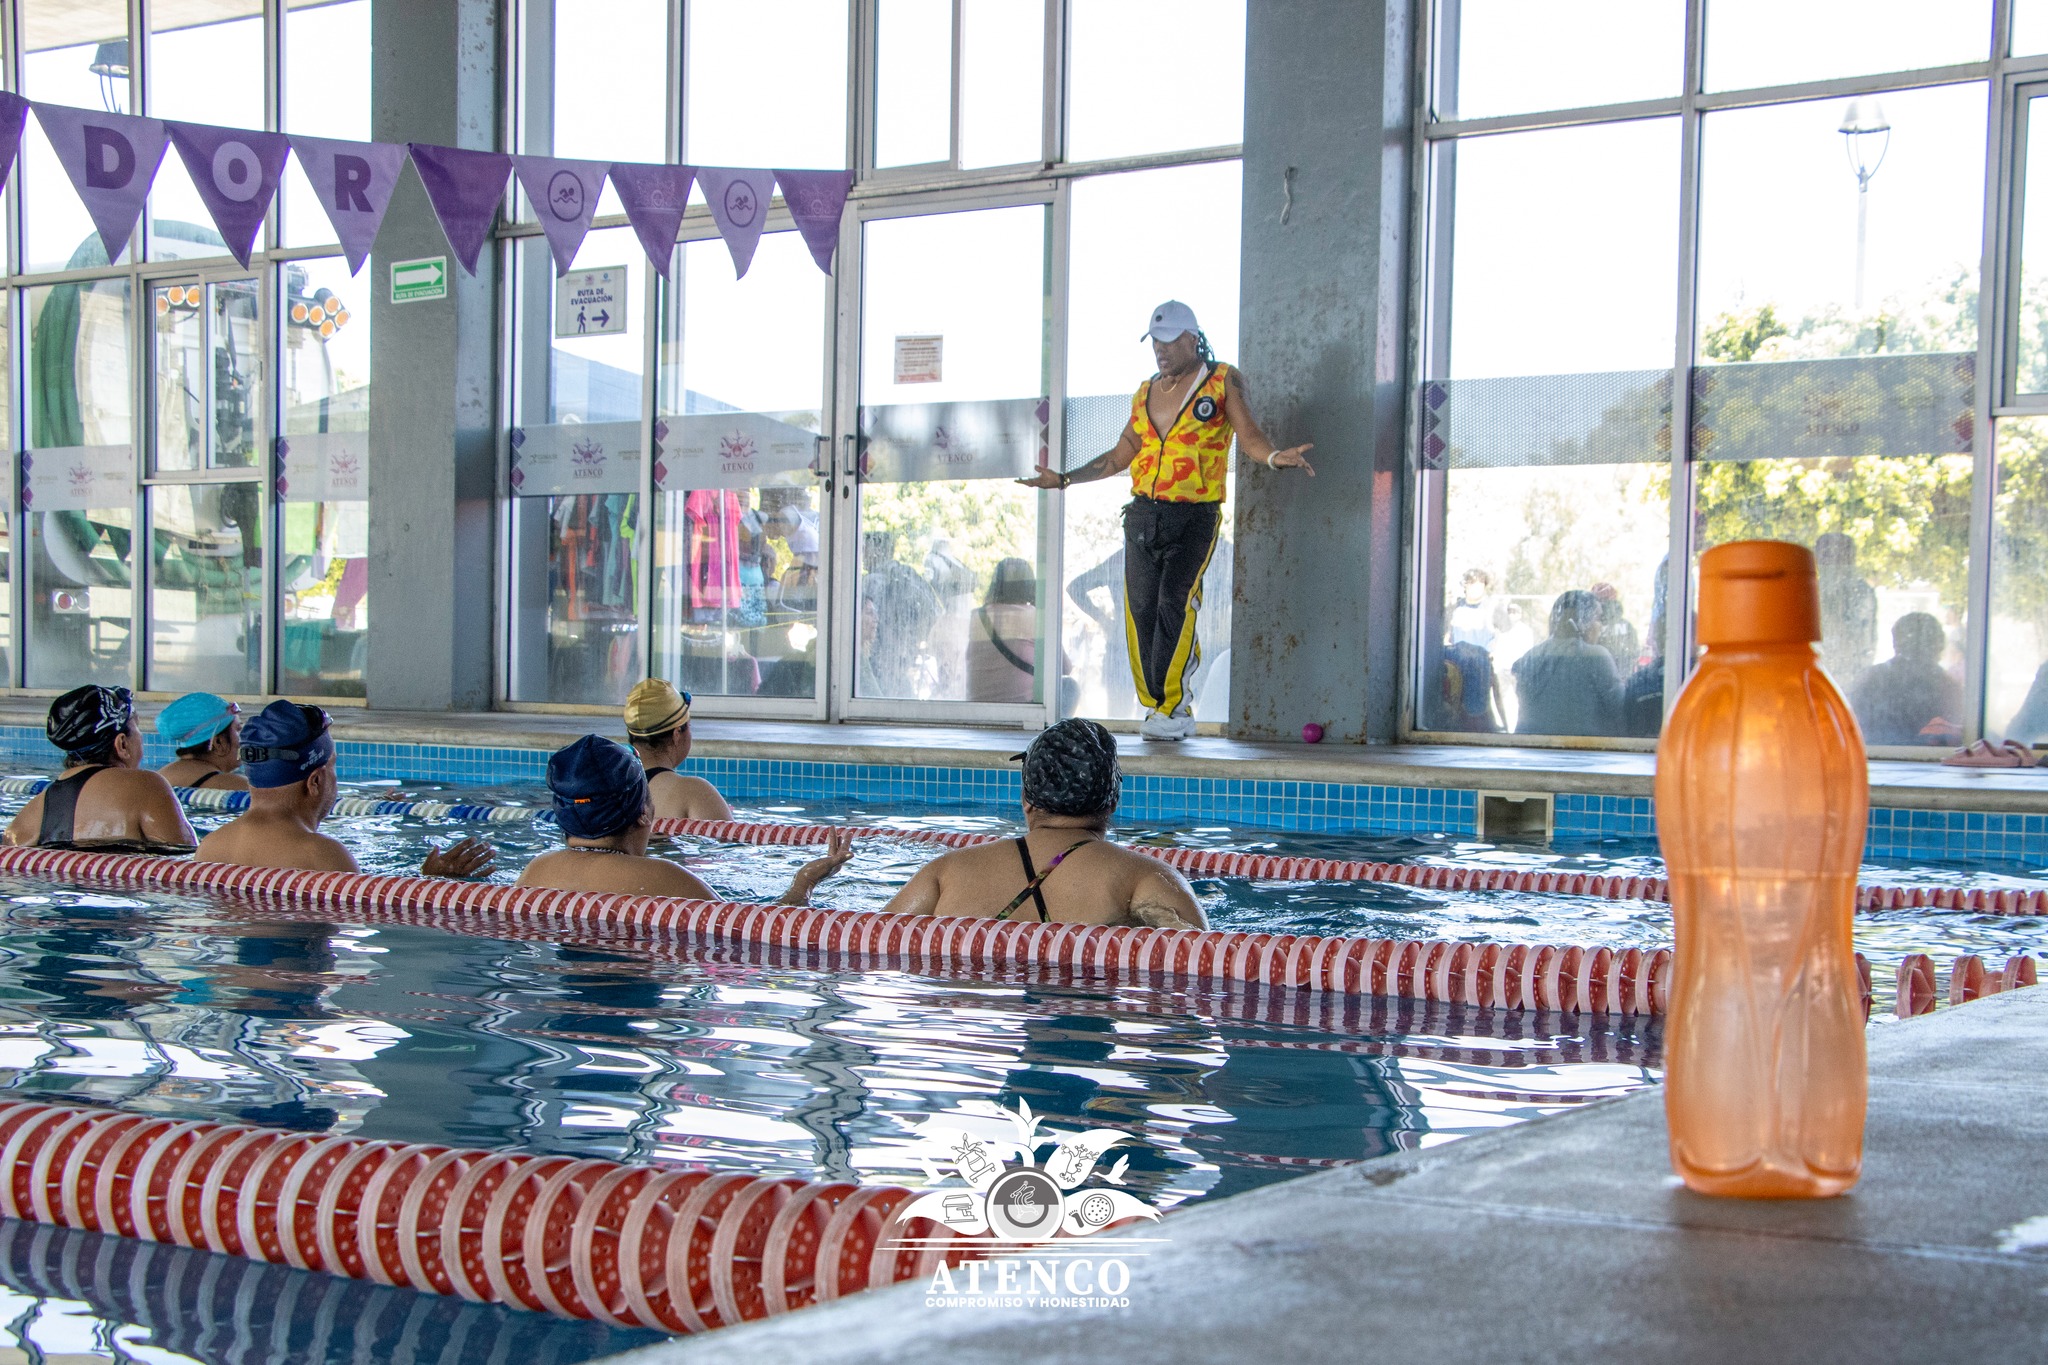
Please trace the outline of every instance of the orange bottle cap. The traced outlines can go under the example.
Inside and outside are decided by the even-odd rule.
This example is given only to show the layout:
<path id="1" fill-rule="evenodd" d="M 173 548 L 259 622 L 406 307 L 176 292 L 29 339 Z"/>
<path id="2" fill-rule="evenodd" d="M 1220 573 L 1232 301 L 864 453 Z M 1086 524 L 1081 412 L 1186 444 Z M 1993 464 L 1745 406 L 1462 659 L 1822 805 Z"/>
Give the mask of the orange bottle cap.
<path id="1" fill-rule="evenodd" d="M 1816 642 L 1822 637 L 1814 555 L 1806 547 L 1788 542 L 1757 540 L 1728 543 L 1706 551 L 1700 557 L 1696 638 L 1702 645 Z"/>

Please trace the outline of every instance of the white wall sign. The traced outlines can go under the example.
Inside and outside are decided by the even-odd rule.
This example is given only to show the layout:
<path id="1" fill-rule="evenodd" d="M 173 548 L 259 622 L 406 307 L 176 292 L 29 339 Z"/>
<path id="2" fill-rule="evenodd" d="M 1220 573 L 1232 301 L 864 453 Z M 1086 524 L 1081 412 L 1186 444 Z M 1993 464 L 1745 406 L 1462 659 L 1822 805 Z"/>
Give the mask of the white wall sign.
<path id="1" fill-rule="evenodd" d="M 24 477 L 21 496 L 23 509 L 35 511 L 80 511 L 99 508 L 128 508 L 133 504 L 136 473 L 134 451 L 127 444 L 38 449 L 22 453 L 21 464 Z"/>
<path id="2" fill-rule="evenodd" d="M 278 438 L 279 496 L 288 502 L 330 502 L 363 501 L 367 499 L 367 431 L 307 433 Z"/>
<path id="3" fill-rule="evenodd" d="M 937 383 L 942 381 L 943 335 L 900 335 L 894 338 L 894 383 L 898 385 L 921 383 Z"/>
<path id="4" fill-rule="evenodd" d="M 730 412 L 658 419 L 655 429 L 655 485 L 658 491 L 693 491 L 703 489 L 737 489 L 808 482 L 818 453 L 817 433 L 764 413 Z"/>
<path id="5" fill-rule="evenodd" d="M 627 267 L 618 266 L 571 271 L 556 281 L 555 336 L 559 338 L 624 333 L 627 328 Z"/>
<path id="6" fill-rule="evenodd" d="M 510 480 L 514 496 L 547 496 L 592 493 L 632 493 L 640 491 L 640 426 L 638 422 L 570 423 L 514 428 L 510 434 Z"/>

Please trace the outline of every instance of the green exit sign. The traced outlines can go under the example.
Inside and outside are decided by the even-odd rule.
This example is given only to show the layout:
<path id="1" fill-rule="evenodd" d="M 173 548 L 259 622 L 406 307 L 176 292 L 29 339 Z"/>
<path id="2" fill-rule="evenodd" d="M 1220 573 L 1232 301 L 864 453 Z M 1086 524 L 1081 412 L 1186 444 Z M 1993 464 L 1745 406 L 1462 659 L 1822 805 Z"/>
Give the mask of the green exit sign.
<path id="1" fill-rule="evenodd" d="M 445 298 L 447 294 L 447 258 L 443 256 L 393 263 L 390 269 L 391 283 L 391 296 L 393 304 Z"/>

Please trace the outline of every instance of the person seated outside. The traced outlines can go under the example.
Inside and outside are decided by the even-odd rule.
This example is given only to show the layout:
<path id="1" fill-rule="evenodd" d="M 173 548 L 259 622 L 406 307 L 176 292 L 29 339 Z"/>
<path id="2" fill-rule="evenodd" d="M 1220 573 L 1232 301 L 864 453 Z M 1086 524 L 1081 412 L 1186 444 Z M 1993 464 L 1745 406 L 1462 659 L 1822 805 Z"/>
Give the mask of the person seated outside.
<path id="1" fill-rule="evenodd" d="M 190 853 L 197 840 L 169 783 L 159 773 L 142 769 L 143 743 L 135 718 L 132 693 L 127 688 L 86 685 L 65 693 L 52 703 L 45 728 L 49 741 L 65 755 L 65 769 L 51 785 L 30 799 L 9 824 L 5 837 L 7 844 L 113 852 Z"/>
<path id="2" fill-rule="evenodd" d="M 1550 617 L 1550 637 L 1524 653 L 1513 665 L 1519 705 L 1517 734 L 1609 736 L 1617 732 L 1623 685 L 1612 654 L 1597 642 L 1601 629 L 1601 604 L 1591 591 L 1567 590 L 1554 601 Z"/>
<path id="3" fill-rule="evenodd" d="M 1164 862 L 1112 845 L 1106 836 L 1119 799 L 1120 771 L 1114 737 L 1095 721 L 1068 718 L 1042 731 L 1022 758 L 1026 836 L 947 852 L 923 866 L 885 908 L 888 912 L 1171 928 L 1205 928 L 1207 923 L 1184 876 Z"/>
<path id="4" fill-rule="evenodd" d="M 971 701 L 1028 703 L 1034 699 L 1037 619 L 1037 585 L 1032 565 L 1020 558 L 1008 558 L 998 562 L 983 604 L 972 613 L 966 646 L 966 698 Z"/>
<path id="5" fill-rule="evenodd" d="M 653 815 L 645 770 L 628 749 L 598 735 L 588 735 L 550 756 L 546 777 L 566 847 L 537 856 L 522 872 L 517 885 L 568 890 L 719 899 L 702 881 L 676 863 L 647 855 Z M 850 834 L 836 831 L 829 839 L 827 854 L 800 867 L 778 904 L 804 906 L 815 887 L 838 870 L 851 856 Z"/>
<path id="6" fill-rule="evenodd" d="M 706 780 L 677 772 L 691 751 L 691 697 L 662 679 L 647 679 L 634 686 L 623 709 L 628 739 L 645 772 L 655 817 L 729 821 L 733 814 L 721 794 Z"/>
<path id="7" fill-rule="evenodd" d="M 173 761 L 156 770 L 174 787 L 248 791 L 251 785 L 238 772 L 241 729 L 240 706 L 207 692 L 187 694 L 165 707 L 154 722 L 158 735 L 171 743 L 177 753 Z"/>
<path id="8" fill-rule="evenodd" d="M 200 840 L 195 860 L 253 867 L 352 872 L 360 870 L 350 851 L 338 841 L 319 832 L 319 825 L 332 810 L 338 795 L 334 743 L 327 714 L 319 708 L 280 700 L 272 703 L 244 725 L 240 755 L 252 787 L 249 810 Z M 480 840 L 467 837 L 446 849 L 430 849 L 420 865 L 422 875 L 463 878 L 487 874 L 494 867 L 495 851 Z"/>
<path id="9" fill-rule="evenodd" d="M 1851 690 L 1851 701 L 1867 743 L 1875 745 L 1954 745 L 1961 741 L 1962 690 L 1958 681 L 1941 667 L 1940 660 L 1947 647 L 1947 637 L 1939 619 L 1923 611 L 1902 615 L 1892 627 L 1893 657 L 1869 668 Z"/>

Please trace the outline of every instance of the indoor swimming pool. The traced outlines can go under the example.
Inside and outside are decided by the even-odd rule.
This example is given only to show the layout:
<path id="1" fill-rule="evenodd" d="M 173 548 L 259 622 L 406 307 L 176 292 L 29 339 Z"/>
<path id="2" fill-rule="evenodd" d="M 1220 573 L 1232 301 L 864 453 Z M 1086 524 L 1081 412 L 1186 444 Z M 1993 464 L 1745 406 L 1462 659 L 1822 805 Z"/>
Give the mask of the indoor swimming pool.
<path id="1" fill-rule="evenodd" d="M 1167 977 L 1139 984 L 1086 970 L 1046 970 L 1027 980 L 920 974 L 885 964 L 828 971 L 809 958 L 584 929 L 545 934 L 364 923 L 251 896 L 73 885 L 12 873 L 0 877 L 0 1096 L 337 1135 L 871 1184 L 925 1184 L 915 1125 L 1022 1100 L 1055 1129 L 1115 1127 L 1131 1135 L 1128 1188 L 1163 1209 L 1225 1196 L 1334 1165 L 1458 1139 L 1657 1084 L 1662 1020 L 1653 1017 L 1527 1012 Z M 461 1363 L 502 1357 L 508 1311 L 289 1271 L 0 1219 L 0 1307 L 22 1352 L 168 1360 L 384 1358 L 378 1333 L 408 1335 L 414 1359 Z M 1198 877 L 1193 885 L 1214 928 L 1274 933 L 1653 948 L 1670 943 L 1664 903 L 1518 891 L 1454 892 L 1384 883 Z M 1135 842 L 1306 856 L 1654 876 L 1663 870 L 1649 841 L 1612 839 L 1545 848 L 1495 847 L 1464 836 L 1332 834 L 1130 823 L 1116 837 Z M 918 833 L 1006 834 L 1017 826 L 1011 810 L 943 807 L 890 811 L 858 803 L 753 802 L 737 814 L 750 822 L 886 825 L 814 899 L 833 910 L 877 910 L 936 849 Z M 1872 960 L 1878 1020 L 1886 1018 L 1892 968 L 1905 953 L 2040 954 L 2048 935 L 2037 918 L 1903 909 L 1858 915 L 1857 944 Z M 560 839 L 547 820 L 465 821 L 390 813 L 329 820 L 368 873 L 412 873 L 427 844 L 476 833 L 498 848 L 498 883 Z M 809 851 L 676 835 L 655 843 L 734 901 L 772 901 Z M 546 1319 L 519 1357 L 569 1362 L 624 1348 L 649 1334 Z M 2023 885 L 2024 863 L 1870 865 L 1865 876 L 1894 884 Z M 353 782 L 345 795 L 539 806 L 537 785 L 451 789 L 423 783 Z M 147 1258 L 196 1285 L 185 1306 L 139 1288 L 132 1267 Z M 227 1349 L 268 1332 L 297 1343 L 282 1354 Z M 251 1298 L 257 1283 L 296 1287 L 274 1311 Z M 201 833 L 230 817 L 201 809 L 192 818 Z M 357 1313 L 360 1329 L 332 1328 L 335 1313 Z"/>

